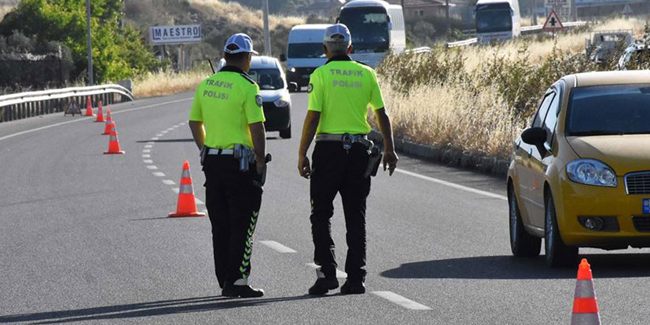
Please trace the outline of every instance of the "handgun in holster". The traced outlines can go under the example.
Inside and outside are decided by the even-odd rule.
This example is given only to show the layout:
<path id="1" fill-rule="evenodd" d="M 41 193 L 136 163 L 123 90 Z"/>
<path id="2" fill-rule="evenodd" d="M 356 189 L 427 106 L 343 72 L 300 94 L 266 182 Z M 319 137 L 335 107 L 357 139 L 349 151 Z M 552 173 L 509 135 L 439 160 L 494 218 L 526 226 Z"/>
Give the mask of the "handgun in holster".
<path id="1" fill-rule="evenodd" d="M 246 146 L 239 144 L 234 145 L 233 157 L 239 161 L 239 171 L 245 172 L 249 171 L 250 164 L 255 163 L 255 153 L 253 149 Z"/>
<path id="2" fill-rule="evenodd" d="M 364 177 L 376 176 L 377 172 L 383 156 L 382 152 L 383 146 L 381 142 L 379 142 L 376 144 L 371 141 L 371 146 L 369 149 L 369 155 L 368 164 L 366 169 L 364 173 Z"/>

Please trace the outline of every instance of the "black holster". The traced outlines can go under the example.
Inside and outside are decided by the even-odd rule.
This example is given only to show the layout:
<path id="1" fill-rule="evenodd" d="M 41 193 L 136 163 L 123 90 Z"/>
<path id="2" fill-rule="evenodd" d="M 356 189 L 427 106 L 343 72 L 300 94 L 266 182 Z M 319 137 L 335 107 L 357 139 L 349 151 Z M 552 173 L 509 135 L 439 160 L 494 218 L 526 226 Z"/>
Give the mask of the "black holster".
<path id="1" fill-rule="evenodd" d="M 376 176 L 377 172 L 383 156 L 382 151 L 382 143 L 378 142 L 377 144 L 372 145 L 369 155 L 368 164 L 366 169 L 364 173 L 364 177 Z"/>

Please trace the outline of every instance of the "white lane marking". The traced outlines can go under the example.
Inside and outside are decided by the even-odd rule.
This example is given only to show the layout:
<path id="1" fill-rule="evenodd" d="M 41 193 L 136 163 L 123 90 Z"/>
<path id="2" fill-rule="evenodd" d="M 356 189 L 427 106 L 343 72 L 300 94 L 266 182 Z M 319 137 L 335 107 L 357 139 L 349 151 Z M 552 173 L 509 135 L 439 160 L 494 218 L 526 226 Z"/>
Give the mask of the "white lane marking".
<path id="1" fill-rule="evenodd" d="M 179 194 L 179 190 L 180 192 L 179 188 L 172 188 L 172 192 L 173 191 L 177 194 Z"/>
<path id="2" fill-rule="evenodd" d="M 153 162 L 153 160 L 143 160 L 143 163 L 148 164 L 152 164 Z"/>
<path id="3" fill-rule="evenodd" d="M 389 291 L 373 291 L 372 293 L 387 300 L 391 302 L 399 305 L 405 308 L 415 310 L 431 310 L 431 308 L 427 306 L 423 305 L 399 295 Z"/>
<path id="4" fill-rule="evenodd" d="M 145 153 L 149 153 L 152 151 L 149 149 L 143 149 L 142 152 Z"/>
<path id="5" fill-rule="evenodd" d="M 161 181 L 165 184 L 168 185 L 175 185 L 175 182 L 174 181 L 165 179 L 166 180 Z"/>
<path id="6" fill-rule="evenodd" d="M 339 278 L 347 278 L 347 273 L 344 272 L 337 269 L 336 272 L 336 277 Z M 306 265 L 314 269 L 318 269 L 320 267 L 314 263 L 306 263 Z"/>
<path id="7" fill-rule="evenodd" d="M 152 141 L 149 141 L 144 144 L 151 145 L 155 144 L 156 143 Z"/>
<path id="8" fill-rule="evenodd" d="M 169 132 L 168 130 L 165 130 L 160 132 L 161 136 Z"/>
<path id="9" fill-rule="evenodd" d="M 395 171 L 414 177 L 424 180 L 436 183 L 450 187 L 485 196 L 498 199 L 505 200 L 507 201 L 507 197 L 485 191 L 479 190 L 461 185 L 430 177 L 407 171 L 400 169 L 396 169 Z"/>
<path id="10" fill-rule="evenodd" d="M 161 172 L 154 172 L 152 173 L 154 176 L 161 177 L 165 177 L 165 174 Z"/>
<path id="11" fill-rule="evenodd" d="M 198 205 L 204 205 L 206 204 L 195 196 L 195 203 Z"/>
<path id="12" fill-rule="evenodd" d="M 157 170 L 158 168 L 157 166 L 153 165 L 147 165 L 146 167 L 151 170 Z"/>
<path id="13" fill-rule="evenodd" d="M 151 158 L 151 155 L 149 154 L 142 154 L 142 158 Z"/>
<path id="14" fill-rule="evenodd" d="M 298 252 L 294 250 L 275 241 L 258 241 L 262 244 L 280 253 L 296 253 Z"/>
<path id="15" fill-rule="evenodd" d="M 152 137 L 151 140 L 155 140 L 154 141 L 159 139 L 160 134 L 159 136 L 158 134 L 156 137 Z"/>
<path id="16" fill-rule="evenodd" d="M 81 119 L 63 122 L 41 127 L 24 131 L 19 132 L 9 135 L 2 137 L 0 137 L 0 141 L 11 138 L 17 136 L 30 133 L 63 125 L 84 121 L 90 118 L 85 117 Z M 114 115 L 134 111 L 160 106 L 171 104 L 184 101 L 192 100 L 194 98 L 184 98 L 186 99 L 181 99 L 162 103 L 149 105 L 136 108 L 122 110 L 116 112 L 112 112 L 112 115 Z"/>
<path id="17" fill-rule="evenodd" d="M 153 145 L 152 144 L 148 144 L 143 147 L 147 149 L 153 148 L 152 147 Z"/>

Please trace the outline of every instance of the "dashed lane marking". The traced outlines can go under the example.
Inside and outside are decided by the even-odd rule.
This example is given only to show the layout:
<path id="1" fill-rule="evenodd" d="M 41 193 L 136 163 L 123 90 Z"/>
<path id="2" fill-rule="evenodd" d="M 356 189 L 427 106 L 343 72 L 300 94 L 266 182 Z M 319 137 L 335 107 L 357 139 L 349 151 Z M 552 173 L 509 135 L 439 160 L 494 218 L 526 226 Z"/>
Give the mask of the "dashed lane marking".
<path id="1" fill-rule="evenodd" d="M 149 160 L 145 159 L 144 161 L 143 159 L 143 163 L 148 164 L 152 164 L 153 162 L 153 160 Z"/>
<path id="2" fill-rule="evenodd" d="M 158 168 L 157 166 L 153 165 L 147 165 L 146 167 L 151 170 L 157 170 Z"/>
<path id="3" fill-rule="evenodd" d="M 275 241 L 258 241 L 262 244 L 272 249 L 281 253 L 296 253 L 298 252 L 294 250 Z"/>
<path id="4" fill-rule="evenodd" d="M 171 180 L 166 179 L 161 181 L 163 182 L 163 183 L 167 185 L 173 185 L 177 184 L 175 182 Z"/>
<path id="5" fill-rule="evenodd" d="M 431 308 L 427 306 L 423 305 L 411 300 L 392 292 L 388 291 L 374 291 L 372 293 L 391 302 L 401 306 L 408 309 L 415 310 L 431 310 Z"/>
<path id="6" fill-rule="evenodd" d="M 337 269 L 336 272 L 336 277 L 339 278 L 343 278 L 343 279 L 347 278 L 347 273 L 344 272 Z M 320 267 L 314 263 L 306 263 L 306 265 L 314 269 L 318 269 Z"/>
<path id="7" fill-rule="evenodd" d="M 154 172 L 152 173 L 154 176 L 161 177 L 165 177 L 166 175 L 162 172 Z"/>
<path id="8" fill-rule="evenodd" d="M 414 177 L 424 180 L 440 184 L 446 186 L 477 194 L 483 195 L 489 197 L 503 200 L 507 200 L 507 197 L 485 191 L 479 190 L 461 185 L 430 177 L 418 174 L 413 172 L 407 171 L 401 169 L 397 169 L 394 171 L 401 173 Z"/>

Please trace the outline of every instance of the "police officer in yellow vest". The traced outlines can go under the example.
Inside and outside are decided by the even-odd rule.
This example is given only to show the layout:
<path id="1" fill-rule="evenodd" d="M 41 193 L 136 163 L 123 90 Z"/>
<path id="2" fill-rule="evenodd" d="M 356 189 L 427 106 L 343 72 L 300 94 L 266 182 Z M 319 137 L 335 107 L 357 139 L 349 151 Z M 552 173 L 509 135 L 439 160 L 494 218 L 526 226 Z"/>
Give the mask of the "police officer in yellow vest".
<path id="1" fill-rule="evenodd" d="M 265 119 L 258 85 L 247 75 L 254 51 L 252 41 L 247 34 L 233 34 L 226 42 L 224 49 L 226 64 L 219 72 L 204 80 L 199 86 L 195 94 L 190 114 L 189 123 L 194 140 L 201 151 L 203 169 L 206 179 L 206 203 L 212 228 L 215 271 L 223 296 L 234 297 L 260 297 L 264 294 L 263 290 L 254 288 L 247 284 L 251 269 L 252 237 L 260 210 L 265 162 L 265 129 L 263 123 Z"/>
<path id="2" fill-rule="evenodd" d="M 348 277 L 341 289 L 342 294 L 365 294 L 366 237 L 365 224 L 366 200 L 370 191 L 369 160 L 373 161 L 369 153 L 378 148 L 366 136 L 372 130 L 367 121 L 368 104 L 374 111 L 385 146 L 383 153 L 384 171 L 387 165 L 391 176 L 399 159 L 395 152 L 390 120 L 386 113 L 381 92 L 373 69 L 352 60 L 349 56 L 352 50 L 351 38 L 348 28 L 342 24 L 335 24 L 326 29 L 324 37 L 324 52 L 330 60 L 311 74 L 308 92 L 309 101 L 300 144 L 298 168 L 301 176 L 310 179 L 311 216 L 312 232 L 315 247 L 314 260 L 319 267 L 315 284 L 308 290 L 309 294 L 321 295 L 340 286 L 336 277 L 335 245 L 331 237 L 331 218 L 333 214 L 333 201 L 337 193 L 341 194 L 347 232 L 346 237 L 348 251 L 345 268 Z M 312 157 L 313 161 L 311 166 L 306 154 L 315 136 L 316 142 Z"/>

